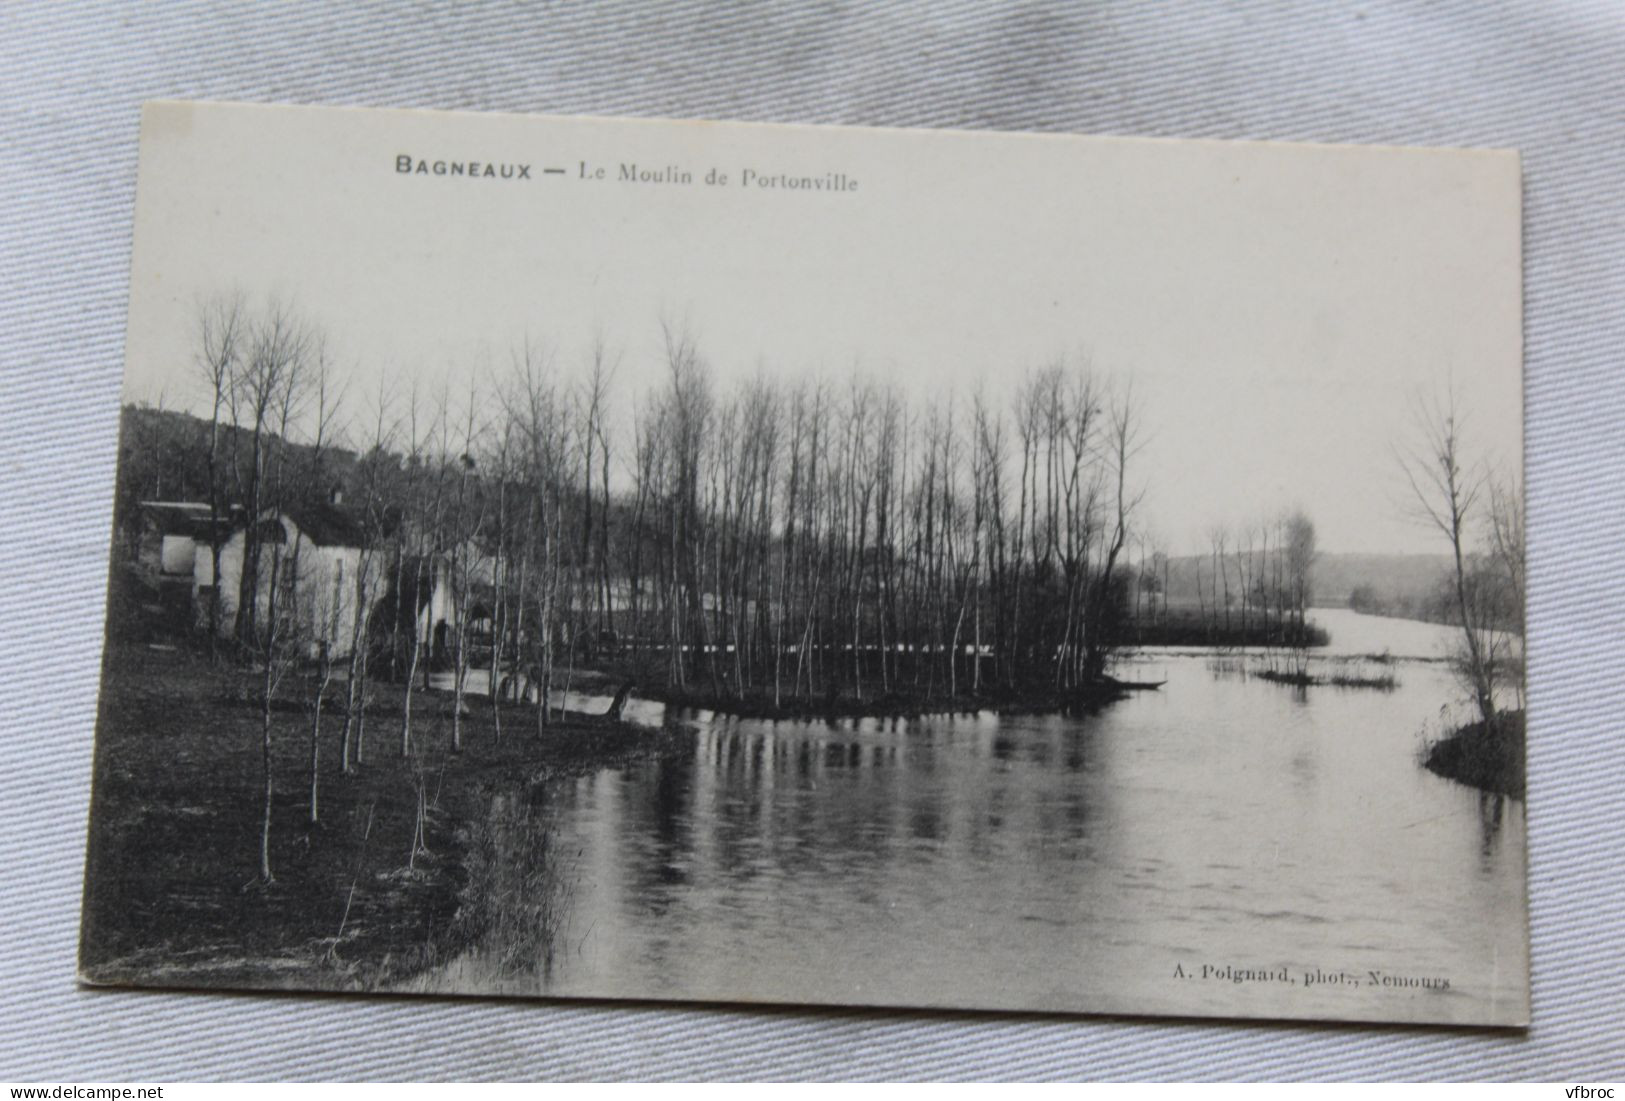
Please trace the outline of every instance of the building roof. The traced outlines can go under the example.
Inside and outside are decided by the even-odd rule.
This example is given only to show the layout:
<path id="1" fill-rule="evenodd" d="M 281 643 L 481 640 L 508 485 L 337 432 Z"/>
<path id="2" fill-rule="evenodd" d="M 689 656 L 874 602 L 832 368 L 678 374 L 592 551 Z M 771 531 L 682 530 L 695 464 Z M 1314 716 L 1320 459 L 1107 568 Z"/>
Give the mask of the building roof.
<path id="1" fill-rule="evenodd" d="M 139 505 L 155 530 L 162 535 L 182 535 L 201 540 L 208 539 L 211 511 L 208 503 L 181 501 L 142 501 Z M 227 528 L 238 519 L 238 506 L 231 506 L 221 518 L 221 528 Z"/>
<path id="2" fill-rule="evenodd" d="M 320 504 L 290 506 L 284 512 L 297 525 L 304 536 L 318 546 L 363 547 L 366 541 L 366 529 L 361 517 L 357 513 L 339 506 L 324 503 Z"/>

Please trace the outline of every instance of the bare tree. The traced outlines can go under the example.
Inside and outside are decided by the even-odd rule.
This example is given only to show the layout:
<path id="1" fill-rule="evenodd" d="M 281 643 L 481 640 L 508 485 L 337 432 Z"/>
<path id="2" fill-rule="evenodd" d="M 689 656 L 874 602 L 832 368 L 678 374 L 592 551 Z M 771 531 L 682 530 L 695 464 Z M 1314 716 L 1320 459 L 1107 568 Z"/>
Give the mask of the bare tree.
<path id="1" fill-rule="evenodd" d="M 490 484 L 487 489 L 495 496 L 489 540 L 492 586 L 491 629 L 491 651 L 489 671 L 489 700 L 493 742 L 499 744 L 501 740 L 504 673 L 504 655 L 508 647 L 508 625 L 515 598 L 510 592 L 513 576 L 512 528 L 510 504 L 510 486 L 514 482 L 515 426 L 510 418 L 495 434 L 495 443 L 487 448 L 485 467 Z"/>
<path id="2" fill-rule="evenodd" d="M 592 602 L 596 608 L 596 626 L 600 634 L 609 630 L 612 600 L 608 551 L 610 520 L 610 447 L 607 419 L 611 388 L 620 363 L 620 353 L 611 350 L 601 332 L 594 337 L 589 357 L 588 375 L 578 397 L 579 415 L 582 423 L 577 440 L 581 451 L 583 521 L 581 527 L 580 560 L 588 568 Z M 595 464 L 602 486 L 602 499 L 595 505 Z"/>
<path id="3" fill-rule="evenodd" d="M 477 600 L 477 563 L 486 516 L 486 496 L 476 475 L 478 463 L 474 455 L 484 428 L 479 419 L 481 402 L 476 379 L 471 376 L 464 423 L 453 464 L 457 472 L 457 483 L 448 518 L 447 569 L 453 607 L 452 642 L 453 691 L 452 714 L 452 750 L 460 753 L 463 747 L 462 723 L 465 706 L 465 689 L 469 665 L 469 635 L 472 612 Z"/>
<path id="4" fill-rule="evenodd" d="M 1525 614 L 1525 587 L 1526 553 L 1523 492 L 1515 478 L 1493 481 L 1490 486 L 1490 539 L 1496 561 L 1503 574 L 1511 599 L 1511 609 L 1517 632 L 1522 633 Z"/>
<path id="5" fill-rule="evenodd" d="M 1318 555 L 1314 524 L 1301 509 L 1295 509 L 1284 520 L 1284 554 L 1287 583 L 1288 600 L 1292 622 L 1289 628 L 1289 650 L 1293 657 L 1296 675 L 1307 678 L 1309 637 L 1306 615 L 1311 591 L 1313 565 Z"/>
<path id="6" fill-rule="evenodd" d="M 1413 495 L 1419 516 L 1437 528 L 1450 542 L 1453 559 L 1453 589 L 1462 632 L 1463 671 L 1484 722 L 1492 725 L 1496 717 L 1492 665 L 1470 595 L 1467 538 L 1485 490 L 1485 472 L 1466 458 L 1463 442 L 1463 423 L 1453 387 L 1441 397 L 1436 394 L 1419 396 L 1413 408 L 1413 440 L 1396 448 L 1396 456 Z"/>
<path id="7" fill-rule="evenodd" d="M 224 481 L 220 467 L 220 438 L 223 414 L 230 408 L 231 394 L 240 365 L 245 325 L 245 306 L 241 294 L 230 294 L 199 305 L 196 370 L 209 395 L 210 413 L 207 470 L 209 514 L 208 544 L 211 561 L 210 581 L 213 591 L 208 601 L 208 624 L 210 654 L 216 654 L 220 630 L 220 575 L 223 523 L 225 518 Z"/>
<path id="8" fill-rule="evenodd" d="M 395 655 L 397 662 L 404 661 L 402 711 L 399 735 L 399 756 L 406 760 L 413 752 L 413 692 L 423 650 L 433 629 L 432 612 L 434 587 L 437 580 L 435 552 L 442 473 L 432 459 L 433 421 L 425 425 L 418 387 L 415 379 L 411 389 L 407 418 L 409 443 L 396 550 Z M 420 630 L 420 622 L 427 619 L 426 630 Z M 404 644 L 399 637 L 404 630 Z"/>
<path id="9" fill-rule="evenodd" d="M 297 577 L 297 571 L 284 571 L 284 538 L 273 538 L 271 544 L 271 565 L 267 587 L 266 613 L 258 631 L 249 637 L 247 648 L 258 665 L 257 681 L 261 726 L 262 807 L 259 846 L 259 884 L 266 887 L 274 882 L 271 858 L 271 839 L 274 799 L 273 744 L 275 700 L 280 686 L 297 665 L 304 642 L 299 613 L 297 586 L 288 582 Z"/>
<path id="10" fill-rule="evenodd" d="M 365 760 L 365 727 L 376 594 L 381 554 L 399 514 L 392 496 L 400 472 L 399 459 L 391 451 L 395 433 L 392 411 L 393 397 L 389 376 L 382 374 L 372 416 L 373 421 L 368 448 L 360 463 L 356 487 L 363 537 L 352 582 L 354 611 L 350 625 L 345 714 L 341 735 L 341 770 L 346 773 Z"/>
<path id="11" fill-rule="evenodd" d="M 250 641 L 255 628 L 257 595 L 261 587 L 259 517 L 281 506 L 281 465 L 288 430 L 297 422 L 308 392 L 307 366 L 316 334 L 285 302 L 274 301 L 246 329 L 246 351 L 230 392 L 229 402 L 236 431 L 231 434 L 235 453 L 246 433 L 249 452 L 245 461 L 234 453 L 233 467 L 238 485 L 238 496 L 248 520 L 233 635 L 240 643 Z"/>
<path id="12" fill-rule="evenodd" d="M 1130 490 L 1127 467 L 1140 448 L 1139 413 L 1131 387 L 1125 387 L 1109 406 L 1106 446 L 1109 476 L 1113 485 L 1112 523 L 1095 584 L 1095 597 L 1087 642 L 1086 671 L 1090 680 L 1101 678 L 1112 641 L 1104 627 L 1115 610 L 1114 578 L 1117 560 L 1126 542 L 1131 517 L 1144 495 L 1144 490 Z"/>
<path id="13" fill-rule="evenodd" d="M 1497 596 L 1492 613 L 1492 624 L 1498 630 L 1490 637 L 1494 646 L 1493 667 L 1505 674 L 1499 679 L 1510 680 L 1520 709 L 1524 708 L 1523 638 L 1526 617 L 1525 588 L 1526 554 L 1523 496 L 1521 486 L 1515 476 L 1491 481 L 1489 504 L 1489 538 L 1495 583 L 1490 586 Z"/>
<path id="14" fill-rule="evenodd" d="M 321 721 L 325 697 L 334 675 L 333 644 L 338 640 L 346 596 L 343 557 L 334 561 L 329 593 L 321 591 L 321 572 L 316 575 L 317 584 L 307 596 L 308 606 L 300 606 L 296 592 L 294 606 L 316 649 L 317 669 L 308 703 L 311 715 L 309 767 L 309 822 L 319 822 L 319 797 Z M 307 468 L 306 482 L 321 493 L 328 486 L 324 465 L 325 454 L 339 409 L 344 387 L 334 385 L 325 345 L 318 337 L 314 343 L 308 385 L 314 396 L 314 422 L 312 439 L 303 457 Z M 293 568 L 297 579 L 304 538 L 299 538 L 294 547 Z M 283 433 L 289 428 L 284 420 Z"/>
<path id="15" fill-rule="evenodd" d="M 661 324 L 670 386 L 667 394 L 668 442 L 673 467 L 666 510 L 671 561 L 669 606 L 672 610 L 673 636 L 668 646 L 672 659 L 672 682 L 681 687 L 685 679 L 683 652 L 691 648 L 698 656 L 706 633 L 701 580 L 702 532 L 700 510 L 703 453 L 714 406 L 708 370 L 700 357 L 694 337 L 688 328 L 667 320 Z M 714 681 L 715 661 L 710 665 Z"/>

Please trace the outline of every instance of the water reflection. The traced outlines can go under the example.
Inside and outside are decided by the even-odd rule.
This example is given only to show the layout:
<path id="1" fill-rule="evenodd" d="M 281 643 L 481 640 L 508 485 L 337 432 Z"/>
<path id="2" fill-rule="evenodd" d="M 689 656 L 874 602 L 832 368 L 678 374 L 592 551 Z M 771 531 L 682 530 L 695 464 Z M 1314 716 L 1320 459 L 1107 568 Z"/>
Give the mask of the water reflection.
<path id="1" fill-rule="evenodd" d="M 1353 1017 L 1403 1017 L 1413 1004 L 1379 992 L 1297 991 L 1288 1003 L 1269 989 L 1171 982 L 1176 962 L 1346 968 L 1450 976 L 1451 990 L 1413 1008 L 1417 1015 L 1472 1021 L 1524 996 L 1522 804 L 1455 786 L 1416 765 L 1416 732 L 1455 692 L 1442 666 L 1411 662 L 1393 692 L 1310 690 L 1212 673 L 1203 657 L 1158 657 L 1169 683 L 1094 714 L 815 723 L 697 722 L 690 752 L 558 783 L 540 808 L 548 838 L 539 858 L 524 824 L 495 831 L 514 851 L 502 863 L 540 860 L 569 880 L 568 906 L 538 917 L 565 947 L 550 951 L 508 919 L 481 950 L 508 962 L 533 954 L 522 989 L 553 994 Z M 467 966 L 440 975 L 439 989 L 469 988 Z"/>
<path id="2" fill-rule="evenodd" d="M 1480 854 L 1482 859 L 1481 866 L 1486 873 L 1493 872 L 1495 852 L 1501 838 L 1508 797 L 1496 793 L 1484 792 L 1478 796 L 1478 805 L 1481 833 Z"/>

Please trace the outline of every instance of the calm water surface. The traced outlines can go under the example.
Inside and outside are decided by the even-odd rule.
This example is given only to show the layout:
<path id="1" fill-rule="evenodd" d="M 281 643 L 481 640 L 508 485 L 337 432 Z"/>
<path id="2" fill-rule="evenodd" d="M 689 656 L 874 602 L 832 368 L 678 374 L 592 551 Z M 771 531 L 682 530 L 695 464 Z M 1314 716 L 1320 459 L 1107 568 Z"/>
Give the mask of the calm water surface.
<path id="1" fill-rule="evenodd" d="M 1518 1021 L 1526 1008 L 1523 807 L 1435 777 L 1417 763 L 1425 731 L 1437 737 L 1459 692 L 1441 663 L 1397 661 L 1398 691 L 1297 689 L 1214 671 L 1202 655 L 1147 654 L 1131 670 L 1168 682 L 1090 717 L 972 717 L 835 724 L 696 719 L 692 752 L 556 783 L 530 798 L 493 800 L 494 841 L 512 863 L 547 861 L 544 907 L 533 897 L 488 940 L 424 981 L 428 989 L 561 995 L 1492 1022 Z M 1442 628 L 1322 611 L 1336 651 L 1438 657 L 1447 635 Z M 1294 983 L 1201 978 L 1201 967 L 1288 973 Z M 1371 984 L 1370 973 L 1448 983 L 1449 990 Z M 1360 977 L 1361 985 L 1303 983 L 1306 970 Z"/>

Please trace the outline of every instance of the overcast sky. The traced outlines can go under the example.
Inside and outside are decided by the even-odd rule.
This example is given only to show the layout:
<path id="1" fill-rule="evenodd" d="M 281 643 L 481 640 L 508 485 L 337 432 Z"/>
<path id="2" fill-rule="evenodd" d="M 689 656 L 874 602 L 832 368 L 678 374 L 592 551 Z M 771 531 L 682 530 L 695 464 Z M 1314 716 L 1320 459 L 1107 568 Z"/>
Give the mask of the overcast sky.
<path id="1" fill-rule="evenodd" d="M 1206 528 L 1301 504 L 1316 521 L 1323 551 L 1443 551 L 1439 536 L 1408 519 L 1392 446 L 1405 439 L 1415 394 L 1453 381 L 1468 412 L 1467 439 L 1478 459 L 1515 470 L 1521 451 L 1519 174 L 1513 155 L 1208 142 L 1196 143 L 299 109 L 159 107 L 144 118 L 127 353 L 126 396 L 196 410 L 203 395 L 191 379 L 198 300 L 235 287 L 255 302 L 282 295 L 323 329 L 356 394 L 375 392 L 380 371 L 415 373 L 431 386 L 446 373 L 498 368 L 527 336 L 575 368 L 599 331 L 622 355 L 616 391 L 630 398 L 661 384 L 660 317 L 686 317 L 719 383 L 751 374 L 870 373 L 925 399 L 985 391 L 1002 403 L 1026 370 L 1060 356 L 1087 357 L 1099 374 L 1133 385 L 1147 435 L 1133 478 L 1146 488 L 1142 522 L 1176 553 L 1204 546 Z M 845 190 L 741 187 L 745 172 L 819 179 Z M 690 172 L 692 183 L 621 182 L 623 164 L 648 172 Z M 481 176 L 433 175 L 433 162 L 479 163 Z M 524 164 L 529 178 L 500 179 L 500 167 Z M 712 168 L 729 176 L 725 187 L 705 184 Z"/>

